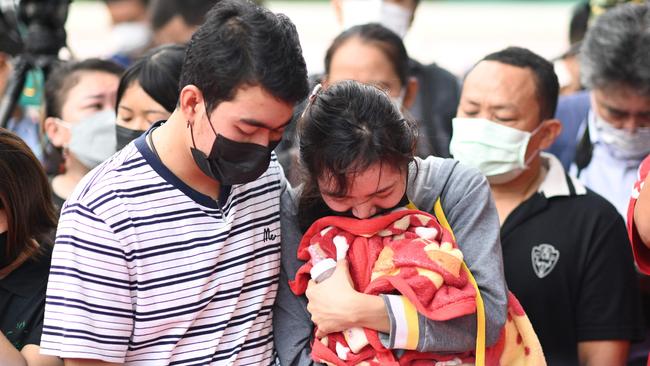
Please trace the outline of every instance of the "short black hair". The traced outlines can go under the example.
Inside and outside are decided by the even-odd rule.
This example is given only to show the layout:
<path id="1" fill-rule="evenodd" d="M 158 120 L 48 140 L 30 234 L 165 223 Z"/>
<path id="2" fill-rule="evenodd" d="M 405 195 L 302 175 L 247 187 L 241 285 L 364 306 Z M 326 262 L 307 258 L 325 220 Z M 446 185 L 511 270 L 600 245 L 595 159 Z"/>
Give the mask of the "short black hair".
<path id="1" fill-rule="evenodd" d="M 180 78 L 180 88 L 193 84 L 202 91 L 207 106 L 210 110 L 223 101 L 232 100 L 238 88 L 245 85 L 258 85 L 278 99 L 292 104 L 304 99 L 308 93 L 308 85 L 307 72 L 296 28 L 286 15 L 274 13 L 250 1 L 222 0 L 217 3 L 207 15 L 205 23 L 193 34 L 188 47 Z"/>
<path id="2" fill-rule="evenodd" d="M 552 63 L 544 58 L 525 48 L 517 47 L 509 47 L 505 49 L 485 56 L 481 61 L 494 61 L 513 66 L 530 69 L 533 73 L 541 120 L 553 118 L 556 110 L 559 92 L 559 82 Z"/>
<path id="3" fill-rule="evenodd" d="M 118 87 L 116 102 L 116 111 L 125 92 L 133 83 L 137 81 L 144 91 L 155 101 L 169 112 L 173 112 L 177 104 L 179 93 L 179 81 L 186 48 L 184 45 L 164 45 L 155 48 L 146 53 L 143 57 L 130 66 L 123 74 Z"/>
<path id="4" fill-rule="evenodd" d="M 589 30 L 582 44 L 580 61 L 581 71 L 581 78 L 584 85 L 592 89 L 624 86 L 632 88 L 640 95 L 650 96 L 650 3 L 641 4 L 628 3 L 617 6 L 598 17 Z"/>
<path id="5" fill-rule="evenodd" d="M 152 27 L 155 30 L 162 28 L 174 17 L 178 15 L 190 26 L 200 26 L 204 21 L 206 14 L 219 0 L 154 0 L 150 8 L 151 14 L 150 16 Z"/>
<path id="6" fill-rule="evenodd" d="M 374 45 L 385 55 L 392 65 L 396 75 L 398 75 L 402 86 L 408 85 L 409 75 L 409 57 L 402 40 L 397 34 L 385 27 L 377 23 L 371 23 L 354 26 L 344 31 L 336 37 L 326 52 L 325 61 L 325 73 L 329 74 L 332 60 L 337 50 L 351 39 L 358 39 L 363 43 Z"/>
<path id="7" fill-rule="evenodd" d="M 77 84 L 79 80 L 79 74 L 82 72 L 103 72 L 115 75 L 119 78 L 124 71 L 123 67 L 112 61 L 95 58 L 91 58 L 81 61 L 68 61 L 57 64 L 50 73 L 44 87 L 45 117 L 56 117 L 61 118 L 62 108 L 67 96 L 69 90 Z"/>

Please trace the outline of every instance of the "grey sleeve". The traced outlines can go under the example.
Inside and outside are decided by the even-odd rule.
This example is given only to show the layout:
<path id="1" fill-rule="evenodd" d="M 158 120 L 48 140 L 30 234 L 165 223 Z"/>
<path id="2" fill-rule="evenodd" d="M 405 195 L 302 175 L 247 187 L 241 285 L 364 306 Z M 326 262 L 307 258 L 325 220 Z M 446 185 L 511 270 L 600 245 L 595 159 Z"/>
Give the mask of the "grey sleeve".
<path id="1" fill-rule="evenodd" d="M 281 201 L 281 263 L 280 280 L 276 299 L 273 310 L 273 319 L 274 341 L 275 347 L 282 366 L 303 366 L 315 365 L 311 358 L 311 343 L 313 332 L 313 326 L 310 315 L 307 311 L 307 299 L 303 296 L 296 296 L 291 291 L 288 284 L 289 279 L 293 279 L 298 269 L 304 263 L 297 259 L 297 248 L 302 235 L 297 222 L 293 202 L 293 192 L 288 186 L 282 194 Z"/>
<path id="2" fill-rule="evenodd" d="M 506 319 L 507 311 L 507 288 L 504 275 L 502 254 L 500 240 L 500 226 L 498 216 L 487 180 L 476 170 L 446 159 L 436 174 L 440 178 L 446 169 L 452 169 L 447 179 L 433 185 L 433 191 L 439 190 L 443 210 L 454 232 L 459 247 L 463 253 L 465 261 L 476 280 L 484 302 L 486 321 L 486 347 L 497 342 Z M 423 352 L 460 352 L 474 349 L 476 334 L 476 315 L 474 314 L 447 321 L 433 321 L 418 313 L 420 328 L 419 340 L 417 350 Z"/>

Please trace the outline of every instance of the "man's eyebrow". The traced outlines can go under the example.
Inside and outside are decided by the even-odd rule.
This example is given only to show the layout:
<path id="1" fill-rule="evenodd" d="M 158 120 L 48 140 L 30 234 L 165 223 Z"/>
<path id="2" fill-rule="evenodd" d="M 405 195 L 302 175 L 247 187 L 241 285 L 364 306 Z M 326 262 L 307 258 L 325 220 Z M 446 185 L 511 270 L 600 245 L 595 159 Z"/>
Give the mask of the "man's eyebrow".
<path id="1" fill-rule="evenodd" d="M 517 108 L 516 104 L 512 103 L 504 103 L 500 104 L 492 105 L 489 107 L 492 109 L 517 109 Z M 465 99 L 466 102 L 474 106 L 480 106 L 480 102 L 475 101 L 468 97 L 468 98 Z"/>
<path id="2" fill-rule="evenodd" d="M 270 127 L 265 123 L 261 121 L 254 119 L 243 118 L 239 120 L 245 123 L 254 127 L 263 128 L 271 130 L 280 130 L 284 128 L 289 125 L 292 121 L 293 118 L 289 118 L 286 122 L 279 126 L 275 128 Z"/>

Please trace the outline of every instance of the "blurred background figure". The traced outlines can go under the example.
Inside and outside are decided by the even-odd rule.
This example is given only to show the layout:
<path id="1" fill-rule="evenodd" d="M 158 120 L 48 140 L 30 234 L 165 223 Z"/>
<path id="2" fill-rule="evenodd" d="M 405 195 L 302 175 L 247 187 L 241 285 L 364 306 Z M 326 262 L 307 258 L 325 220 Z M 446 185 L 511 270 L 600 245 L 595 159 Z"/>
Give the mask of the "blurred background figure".
<path id="1" fill-rule="evenodd" d="M 436 155 L 442 157 L 450 157 L 448 146 L 451 136 L 451 121 L 455 114 L 460 92 L 460 85 L 458 79 L 448 71 L 433 63 L 424 65 L 413 59 L 409 59 L 409 77 L 416 77 L 419 86 L 415 98 L 407 108 L 415 119 L 421 124 L 420 133 L 424 135 L 423 140 L 429 141 L 428 147 L 420 145 L 418 156 Z M 420 0 L 331 0 L 340 26 L 344 30 L 356 25 L 371 23 L 378 23 L 395 32 L 400 38 L 404 38 L 413 22 Z"/>
<path id="2" fill-rule="evenodd" d="M 112 55 L 112 60 L 126 67 L 136 58 L 142 54 L 151 43 L 152 39 L 152 32 L 148 17 L 148 8 L 149 0 L 104 0 L 111 18 L 110 45 Z"/>
<path id="3" fill-rule="evenodd" d="M 643 3 L 643 0 L 590 0 L 588 1 L 581 1 L 576 4 L 572 11 L 569 27 L 569 46 L 567 50 L 555 60 L 555 70 L 559 79 L 561 95 L 569 95 L 584 89 L 580 77 L 580 65 L 579 60 L 580 46 L 589 27 L 599 16 L 618 5 L 628 2 Z"/>
<path id="4" fill-rule="evenodd" d="M 588 1 L 582 1 L 575 5 L 573 9 L 569 26 L 569 46 L 567 50 L 555 60 L 554 65 L 559 82 L 561 95 L 569 95 L 574 93 L 583 89 L 579 75 L 579 63 L 578 56 L 581 43 L 587 30 L 588 23 L 591 13 L 591 8 Z"/>
<path id="5" fill-rule="evenodd" d="M 550 151 L 560 157 L 562 163 L 588 187 L 603 196 L 614 205 L 621 216 L 626 218 L 631 187 L 637 178 L 637 171 L 642 161 L 650 152 L 650 61 L 650 3 L 641 4 L 629 3 L 616 6 L 598 17 L 590 26 L 580 51 L 580 68 L 581 80 L 588 90 L 559 100 L 557 116 L 562 120 L 564 130 Z M 650 334 L 650 277 L 639 275 L 646 317 L 646 334 Z M 646 340 L 644 345 L 633 346 L 631 358 L 642 358 L 637 364 L 644 364 L 650 347 L 650 341 Z"/>
<path id="6" fill-rule="evenodd" d="M 571 171 L 586 185 L 609 200 L 617 209 L 621 215 L 625 216 L 629 195 L 629 190 L 635 180 L 637 170 L 642 160 L 650 151 L 650 63 L 650 4 L 641 5 L 629 3 L 619 6 L 599 17 L 590 28 L 582 45 L 580 53 L 581 77 L 583 84 L 590 90 L 572 98 L 560 98 L 558 115 L 561 119 L 564 129 L 560 138 L 549 150 L 560 158 L 565 167 L 571 166 Z"/>
<path id="7" fill-rule="evenodd" d="M 154 35 L 154 44 L 159 45 L 171 43 L 176 44 L 187 43 L 194 32 L 203 22 L 206 14 L 218 0 L 152 0 L 150 7 L 150 14 Z"/>
<path id="8" fill-rule="evenodd" d="M 51 257 L 52 239 L 56 225 L 56 216 L 52 205 L 50 186 L 41 165 L 29 148 L 18 136 L 0 127 L 0 360 L 3 366 L 24 365 L 63 365 L 62 361 L 56 357 L 39 355 L 39 346 L 42 331 L 46 289 Z"/>
<path id="9" fill-rule="evenodd" d="M 78 62 L 74 61 L 63 63 L 53 71 L 45 86 L 45 102 L 43 128 L 49 143 L 54 149 L 48 149 L 50 154 L 48 159 L 54 202 L 58 210 L 74 189 L 77 184 L 86 173 L 113 154 L 116 150 L 115 123 L 115 111 L 116 95 L 120 77 L 123 71 L 122 67 L 110 61 L 95 59 L 89 59 Z M 62 162 L 61 167 L 57 162 Z"/>
<path id="10" fill-rule="evenodd" d="M 150 125 L 159 120 L 166 120 L 176 108 L 179 92 L 178 88 L 180 75 L 185 53 L 185 45 L 165 45 L 153 49 L 127 69 L 121 77 L 117 91 L 116 102 L 116 132 L 117 150 L 121 149 L 148 129 Z"/>

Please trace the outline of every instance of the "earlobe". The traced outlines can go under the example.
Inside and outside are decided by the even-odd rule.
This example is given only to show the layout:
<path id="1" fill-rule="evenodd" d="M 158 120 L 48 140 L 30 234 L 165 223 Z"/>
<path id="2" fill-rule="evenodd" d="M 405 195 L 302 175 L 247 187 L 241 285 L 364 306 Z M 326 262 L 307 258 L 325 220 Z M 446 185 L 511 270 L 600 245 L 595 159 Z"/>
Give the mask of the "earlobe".
<path id="1" fill-rule="evenodd" d="M 403 105 L 405 109 L 410 109 L 415 101 L 417 93 L 419 89 L 419 84 L 416 77 L 410 77 L 406 86 L 406 88 Z"/>
<path id="2" fill-rule="evenodd" d="M 551 119 L 545 121 L 544 131 L 540 145 L 540 149 L 546 149 L 550 147 L 555 141 L 560 134 L 562 130 L 562 126 L 561 122 L 557 119 Z"/>
<path id="3" fill-rule="evenodd" d="M 44 131 L 47 137 L 50 141 L 55 147 L 62 147 L 64 143 L 63 139 L 61 136 L 61 132 L 60 130 L 62 127 L 58 125 L 55 117 L 48 117 L 44 120 L 43 125 Z"/>
<path id="4" fill-rule="evenodd" d="M 183 114 L 185 120 L 189 121 L 193 121 L 198 111 L 198 105 L 203 101 L 203 97 L 201 92 L 196 86 L 192 85 L 187 85 L 181 90 L 179 98 L 179 107 Z"/>

